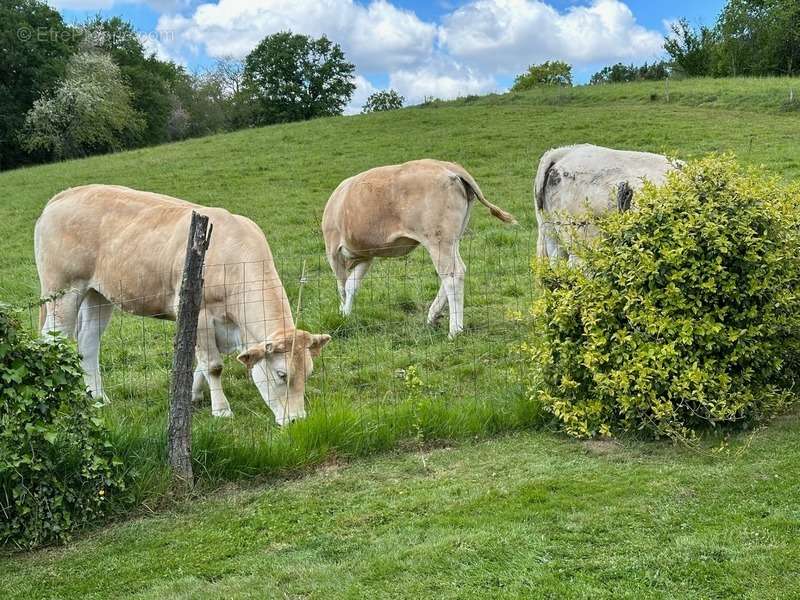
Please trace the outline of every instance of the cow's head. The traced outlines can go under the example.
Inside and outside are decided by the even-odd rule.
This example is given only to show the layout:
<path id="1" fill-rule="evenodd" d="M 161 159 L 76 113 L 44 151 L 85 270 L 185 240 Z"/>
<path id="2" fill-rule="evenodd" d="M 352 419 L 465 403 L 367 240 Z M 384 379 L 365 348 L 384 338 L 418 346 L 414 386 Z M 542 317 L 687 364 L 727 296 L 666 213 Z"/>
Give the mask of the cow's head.
<path id="1" fill-rule="evenodd" d="M 267 341 L 251 346 L 237 356 L 238 360 L 251 370 L 252 378 L 265 402 L 274 413 L 277 423 L 282 426 L 298 419 L 305 418 L 304 393 L 305 383 L 313 369 L 313 357 L 319 356 L 323 347 L 331 340 L 330 336 L 325 334 L 312 334 L 303 330 L 296 329 L 282 332 Z"/>

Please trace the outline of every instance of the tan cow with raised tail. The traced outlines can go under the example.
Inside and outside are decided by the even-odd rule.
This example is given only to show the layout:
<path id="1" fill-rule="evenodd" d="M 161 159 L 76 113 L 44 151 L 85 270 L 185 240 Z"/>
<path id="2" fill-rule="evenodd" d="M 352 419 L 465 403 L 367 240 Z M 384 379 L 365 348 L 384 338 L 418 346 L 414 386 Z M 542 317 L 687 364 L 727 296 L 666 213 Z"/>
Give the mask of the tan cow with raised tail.
<path id="1" fill-rule="evenodd" d="M 444 309 L 445 303 L 449 304 L 450 320 L 449 333 L 451 337 L 463 330 L 463 314 L 465 266 L 459 254 L 459 242 L 467 225 L 472 201 L 476 199 L 490 210 L 492 215 L 506 223 L 516 223 L 513 216 L 488 201 L 472 176 L 462 167 L 454 163 L 423 158 L 398 165 L 377 167 L 345 180 L 334 191 L 325 207 L 322 224 L 327 257 L 337 279 L 342 313 L 348 315 L 352 310 L 354 297 L 374 258 L 404 256 L 421 244 L 430 254 L 442 284 L 428 312 L 428 322 L 433 325 Z"/>

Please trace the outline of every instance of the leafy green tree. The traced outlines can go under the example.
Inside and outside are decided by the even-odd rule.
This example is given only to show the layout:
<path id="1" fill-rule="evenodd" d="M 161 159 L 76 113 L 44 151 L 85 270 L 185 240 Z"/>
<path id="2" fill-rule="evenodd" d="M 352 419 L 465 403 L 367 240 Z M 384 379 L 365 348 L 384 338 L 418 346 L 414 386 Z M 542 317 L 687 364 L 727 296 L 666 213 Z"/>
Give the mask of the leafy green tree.
<path id="1" fill-rule="evenodd" d="M 248 107 L 241 104 L 244 97 L 241 93 L 243 76 L 243 66 L 241 62 L 228 58 L 223 58 L 216 61 L 213 66 L 188 78 L 185 83 L 176 85 L 175 90 L 181 107 L 187 114 L 189 120 L 186 136 L 192 137 L 230 130 L 246 125 L 248 121 L 244 113 Z"/>
<path id="2" fill-rule="evenodd" d="M 176 101 L 176 88 L 187 83 L 188 76 L 182 68 L 171 62 L 162 61 L 151 55 L 147 55 L 144 47 L 132 25 L 116 16 L 107 20 L 98 16 L 81 26 L 85 46 L 107 52 L 119 67 L 124 82 L 132 92 L 132 107 L 144 118 L 144 127 L 139 129 L 136 139 L 126 140 L 126 146 L 157 144 L 171 139 L 170 132 L 170 123 L 174 121 L 173 110 L 183 110 Z"/>
<path id="3" fill-rule="evenodd" d="M 619 63 L 606 67 L 592 76 L 590 84 L 594 85 L 608 83 L 616 83 L 651 80 L 663 80 L 669 78 L 669 65 L 663 61 L 650 64 L 646 63 L 640 66 L 626 65 Z"/>
<path id="4" fill-rule="evenodd" d="M 281 32 L 267 37 L 245 58 L 244 81 L 244 92 L 249 101 L 253 103 L 253 120 L 255 124 L 264 124 L 311 119 L 317 117 L 341 114 L 355 89 L 353 78 L 355 68 L 352 63 L 347 62 L 341 47 L 324 36 L 318 39 L 289 32 Z"/>
<path id="5" fill-rule="evenodd" d="M 670 57 L 675 68 L 688 77 L 713 75 L 714 60 L 718 44 L 717 30 L 704 27 L 695 30 L 685 18 L 671 25 L 671 34 L 665 38 L 664 48 Z"/>
<path id="6" fill-rule="evenodd" d="M 144 124 L 131 105 L 131 94 L 123 82 L 119 68 L 107 54 L 94 51 L 84 51 L 73 56 L 67 66 L 65 78 L 59 82 L 54 92 L 37 100 L 26 116 L 24 129 L 21 138 L 23 147 L 30 152 L 42 151 L 57 159 L 76 157 L 124 148 L 125 140 L 136 136 Z"/>
<path id="7" fill-rule="evenodd" d="M 18 136 L 27 112 L 38 97 L 50 90 L 63 75 L 68 58 L 73 54 L 76 44 L 76 37 L 57 11 L 37 0 L 0 0 L 0 170 L 12 167 L 32 159 L 21 148 Z"/>
<path id="8" fill-rule="evenodd" d="M 540 86 L 559 86 L 568 87 L 572 86 L 572 67 L 568 63 L 561 61 L 548 61 L 539 65 L 531 65 L 526 72 L 517 76 L 511 89 L 513 91 L 521 91 Z"/>
<path id="9" fill-rule="evenodd" d="M 721 41 L 718 71 L 724 75 L 796 75 L 800 69 L 800 4 L 795 0 L 729 0 L 720 16 L 717 27 Z"/>
<path id="10" fill-rule="evenodd" d="M 402 108 L 405 100 L 404 97 L 394 90 L 381 90 L 370 95 L 363 107 L 362 113 L 367 113 L 394 110 Z"/>

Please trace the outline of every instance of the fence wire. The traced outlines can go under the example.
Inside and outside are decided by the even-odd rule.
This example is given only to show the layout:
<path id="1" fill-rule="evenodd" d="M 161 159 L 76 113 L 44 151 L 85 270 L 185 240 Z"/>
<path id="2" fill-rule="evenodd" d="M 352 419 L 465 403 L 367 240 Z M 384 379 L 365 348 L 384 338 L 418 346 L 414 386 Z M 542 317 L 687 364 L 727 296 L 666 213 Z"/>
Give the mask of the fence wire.
<path id="1" fill-rule="evenodd" d="M 285 289 L 297 327 L 316 334 L 327 333 L 333 338 L 314 362 L 314 370 L 305 387 L 307 412 L 323 412 L 336 403 L 347 402 L 350 406 L 377 409 L 391 421 L 392 407 L 415 393 L 440 402 L 498 402 L 524 392 L 522 384 L 527 361 L 516 351 L 530 334 L 527 322 L 534 292 L 530 262 L 536 245 L 530 234 L 517 227 L 510 233 L 478 239 L 467 232 L 461 243 L 461 255 L 466 266 L 464 293 L 464 332 L 452 339 L 448 339 L 448 309 L 444 310 L 437 327 L 425 323 L 429 308 L 441 283 L 428 252 L 420 248 L 403 258 L 377 259 L 358 292 L 352 314 L 342 317 L 336 282 L 325 255 L 276 255 L 273 260 L 280 279 L 270 276 L 250 280 L 245 288 L 232 282 L 247 270 L 270 274 L 263 264 L 243 263 L 205 266 L 204 296 L 209 305 L 222 302 L 225 311 L 260 301 L 259 296 Z M 99 374 L 103 380 L 103 391 L 113 406 L 127 406 L 152 415 L 166 415 L 174 332 L 173 315 L 169 309 L 149 310 L 174 305 L 180 278 L 170 269 L 147 281 L 178 281 L 157 293 L 115 297 L 112 302 L 96 302 L 79 313 L 80 328 L 101 345 L 98 370 L 86 363 L 89 379 Z M 275 422 L 246 369 L 235 360 L 236 352 L 223 358 L 222 385 L 234 414 L 255 417 L 268 426 Z M 214 340 L 221 346 L 247 346 L 264 339 Z M 49 304 L 51 312 L 70 304 L 71 289 L 61 292 L 63 301 Z M 30 308 L 30 327 L 40 329 L 38 309 Z M 208 411 L 208 388 L 195 412 Z M 119 291 L 135 289 L 120 273 Z M 264 315 L 264 321 L 287 319 L 285 314 Z M 211 330 L 200 323 L 200 334 L 209 335 Z M 111 316 L 104 333 L 101 325 Z"/>

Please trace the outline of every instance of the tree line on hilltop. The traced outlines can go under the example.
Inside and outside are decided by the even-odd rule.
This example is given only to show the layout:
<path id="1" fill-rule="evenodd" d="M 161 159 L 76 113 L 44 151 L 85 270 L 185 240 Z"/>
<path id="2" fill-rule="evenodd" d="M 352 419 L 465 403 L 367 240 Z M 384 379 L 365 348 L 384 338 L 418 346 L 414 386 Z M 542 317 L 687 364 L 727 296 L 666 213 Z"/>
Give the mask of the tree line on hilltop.
<path id="1" fill-rule="evenodd" d="M 673 23 L 664 41 L 664 50 L 668 59 L 640 65 L 618 63 L 604 67 L 590 78 L 591 85 L 651 80 L 664 80 L 671 76 L 689 77 L 794 76 L 800 74 L 800 2 L 796 0 L 728 0 L 715 25 L 693 27 L 685 18 Z M 561 61 L 550 61 L 539 65 L 533 65 L 516 79 L 512 90 L 519 91 L 540 85 L 555 85 L 568 86 L 572 84 L 571 65 Z"/>
<path id="2" fill-rule="evenodd" d="M 0 0 L 0 169 L 145 146 L 242 128 L 342 114 L 355 92 L 355 66 L 348 61 L 340 46 L 324 36 L 317 39 L 285 31 L 265 37 L 243 60 L 221 59 L 202 71 L 193 73 L 172 61 L 160 59 L 149 51 L 131 24 L 116 17 L 105 19 L 98 16 L 76 26 L 65 23 L 59 12 L 40 0 Z M 663 46 L 668 59 L 637 66 L 620 63 L 603 68 L 591 77 L 590 84 L 666 79 L 671 76 L 797 75 L 800 68 L 800 3 L 796 0 L 729 0 L 714 27 L 693 27 L 684 19 L 673 24 Z M 513 92 L 543 85 L 572 86 L 572 66 L 557 60 L 534 65 L 514 80 Z M 401 108 L 406 100 L 394 90 L 380 90 L 368 97 L 363 113 Z"/>
<path id="3" fill-rule="evenodd" d="M 0 159 L 0 169 L 144 146 L 249 127 L 342 114 L 354 91 L 354 65 L 347 61 L 340 46 L 323 36 L 317 39 L 284 31 L 264 38 L 243 61 L 223 59 L 196 74 L 173 62 L 160 59 L 147 49 L 132 25 L 117 17 L 104 19 L 99 16 L 78 25 L 66 25 L 60 13 L 39 0 L 0 0 Z M 364 111 L 385 110 L 402 106 L 403 98 L 395 93 L 382 92 L 371 97 Z"/>

